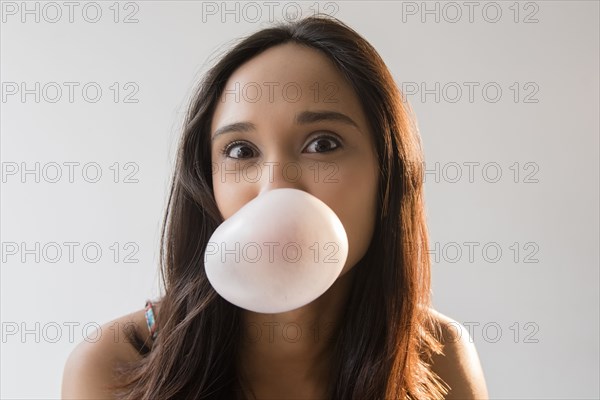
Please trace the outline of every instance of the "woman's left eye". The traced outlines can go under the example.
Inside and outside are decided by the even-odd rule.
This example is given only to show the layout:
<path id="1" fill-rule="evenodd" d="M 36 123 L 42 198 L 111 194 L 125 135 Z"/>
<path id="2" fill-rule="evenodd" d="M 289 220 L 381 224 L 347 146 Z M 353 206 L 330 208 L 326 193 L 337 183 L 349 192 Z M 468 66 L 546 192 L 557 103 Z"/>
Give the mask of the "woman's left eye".
<path id="1" fill-rule="evenodd" d="M 318 137 L 311 142 L 307 148 L 308 149 L 316 149 L 316 151 L 308 151 L 310 152 L 323 153 L 332 151 L 341 146 L 339 140 L 332 136 L 325 135 L 327 136 L 322 136 Z M 331 143 L 335 143 L 332 148 Z"/>

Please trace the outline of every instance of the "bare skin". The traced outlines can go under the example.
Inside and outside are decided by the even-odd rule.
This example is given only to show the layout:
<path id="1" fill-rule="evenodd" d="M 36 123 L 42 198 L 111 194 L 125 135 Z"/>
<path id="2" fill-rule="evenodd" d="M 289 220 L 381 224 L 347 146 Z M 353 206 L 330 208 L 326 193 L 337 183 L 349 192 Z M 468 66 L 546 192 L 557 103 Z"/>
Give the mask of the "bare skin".
<path id="1" fill-rule="evenodd" d="M 331 347 L 328 343 L 327 336 L 338 327 L 342 309 L 347 302 L 354 267 L 364 255 L 372 237 L 376 215 L 378 164 L 373 137 L 358 98 L 351 87 L 327 57 L 315 50 L 293 44 L 285 44 L 267 50 L 238 68 L 227 82 L 225 91 L 214 112 L 211 129 L 213 137 L 211 155 L 216 171 L 235 171 L 253 163 L 263 166 L 263 172 L 259 179 L 236 179 L 235 174 L 213 175 L 213 188 L 216 202 L 223 217 L 227 219 L 248 202 L 266 191 L 282 187 L 291 187 L 306 191 L 323 201 L 338 215 L 348 235 L 349 253 L 346 263 L 336 282 L 318 299 L 293 311 L 276 314 L 242 313 L 245 336 L 238 360 L 244 379 L 257 398 L 300 399 L 325 398 L 331 364 Z M 139 357 L 128 343 L 116 343 L 107 337 L 94 344 L 84 343 L 74 351 L 66 365 L 63 386 L 63 398 L 103 398 L 102 385 L 110 381 L 114 364 Z M 445 355 L 435 359 L 434 370 L 453 388 L 448 399 L 487 399 L 487 390 L 475 348 L 463 330 L 449 329 L 444 332 L 446 340 Z M 143 336 L 147 337 L 143 309 L 120 319 L 121 324 L 134 320 Z M 325 180 L 328 171 L 322 166 L 334 164 L 335 180 Z M 257 86 L 262 87 L 262 95 L 252 92 L 240 92 L 240 88 Z M 271 94 L 265 82 L 280 83 Z M 453 321 L 435 312 L 435 317 L 446 324 Z M 291 180 L 283 166 L 294 164 Z M 301 90 L 281 91 L 286 83 Z M 326 86 L 334 87 L 333 103 Z M 235 129 L 223 130 L 230 124 L 236 124 Z M 337 118 L 322 118 L 334 114 Z M 322 174 L 314 175 L 317 168 Z"/>
<path id="2" fill-rule="evenodd" d="M 116 364 L 137 361 L 142 357 L 129 342 L 122 340 L 115 342 L 114 335 L 103 335 L 97 343 L 83 342 L 78 345 L 69 356 L 64 369 L 62 387 L 62 399 L 112 399 L 105 386 L 116 383 L 113 373 Z M 431 313 L 442 325 L 449 328 L 444 330 L 444 355 L 435 356 L 432 368 L 451 388 L 450 393 L 446 396 L 446 400 L 485 399 L 489 398 L 483 373 L 475 346 L 469 339 L 467 329 L 452 319 L 432 309 Z M 133 323 L 139 335 L 150 345 L 152 344 L 144 317 L 144 308 L 102 325 L 103 331 L 116 326 L 121 328 L 119 337 L 124 338 L 123 326 Z M 155 311 L 160 314 L 160 305 L 156 305 Z M 463 329 L 460 335 L 456 327 Z"/>
<path id="3" fill-rule="evenodd" d="M 326 391 L 330 378 L 328 374 L 331 368 L 331 354 L 332 346 L 328 345 L 333 328 L 339 324 L 339 317 L 350 286 L 352 274 L 348 273 L 336 281 L 330 290 L 309 305 L 290 312 L 278 314 L 262 314 L 247 312 L 244 317 L 244 325 L 246 332 L 240 356 L 241 363 L 246 377 L 256 398 L 299 399 L 327 399 Z"/>

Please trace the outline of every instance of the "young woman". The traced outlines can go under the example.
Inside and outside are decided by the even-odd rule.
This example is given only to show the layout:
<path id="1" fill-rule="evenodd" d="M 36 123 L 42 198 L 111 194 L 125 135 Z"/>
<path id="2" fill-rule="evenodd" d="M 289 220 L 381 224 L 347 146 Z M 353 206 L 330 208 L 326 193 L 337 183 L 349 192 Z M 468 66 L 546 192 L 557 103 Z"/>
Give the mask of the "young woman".
<path id="1" fill-rule="evenodd" d="M 182 137 L 162 234 L 161 261 L 166 294 L 149 309 L 155 316 L 146 321 L 144 309 L 115 320 L 131 340 L 115 342 L 113 335 L 103 335 L 97 343 L 81 343 L 70 356 L 64 371 L 63 398 L 176 399 L 485 399 L 488 393 L 476 351 L 464 327 L 430 308 L 430 266 L 423 194 L 421 139 L 409 110 L 383 60 L 367 41 L 340 21 L 329 17 L 312 17 L 260 31 L 242 40 L 205 75 L 191 104 Z M 235 306 L 218 295 L 207 279 L 202 256 L 212 232 L 242 206 L 263 193 L 281 187 L 301 189 L 323 201 L 336 213 L 346 229 L 349 245 L 347 262 L 334 284 L 316 300 L 298 309 L 278 314 L 258 314 Z M 258 179 L 241 179 L 230 171 L 240 172 L 248 165 L 274 166 Z M 291 180 L 281 167 L 292 162 L 299 170 Z"/>

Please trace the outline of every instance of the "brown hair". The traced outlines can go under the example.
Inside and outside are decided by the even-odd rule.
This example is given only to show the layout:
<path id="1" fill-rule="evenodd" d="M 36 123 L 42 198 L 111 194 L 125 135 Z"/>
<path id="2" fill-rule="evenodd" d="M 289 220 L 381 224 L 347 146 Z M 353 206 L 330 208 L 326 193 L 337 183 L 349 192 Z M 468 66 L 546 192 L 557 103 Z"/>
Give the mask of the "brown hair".
<path id="1" fill-rule="evenodd" d="M 436 333 L 439 329 L 430 313 L 430 263 L 428 253 L 428 236 L 424 209 L 421 140 L 411 111 L 384 62 L 373 47 L 355 31 L 333 17 L 315 16 L 263 29 L 243 39 L 229 51 L 206 73 L 196 92 L 188 112 L 180 144 L 166 213 L 163 221 L 161 245 L 161 269 L 165 290 L 157 317 L 159 334 L 150 352 L 144 352 L 139 361 L 126 366 L 117 397 L 123 399 L 165 399 L 233 398 L 241 395 L 241 383 L 234 360 L 241 337 L 240 310 L 220 297 L 209 283 L 203 266 L 203 253 L 211 235 L 223 220 L 217 207 L 212 189 L 210 141 L 210 125 L 213 112 L 227 80 L 238 67 L 268 48 L 289 42 L 301 44 L 322 52 L 334 63 L 356 92 L 375 137 L 376 150 L 380 161 L 378 212 L 374 234 L 367 252 L 354 268 L 355 277 L 346 309 L 334 341 L 334 368 L 328 394 L 335 399 L 408 399 L 443 398 L 448 389 L 430 367 L 432 353 L 441 353 L 441 344 Z"/>

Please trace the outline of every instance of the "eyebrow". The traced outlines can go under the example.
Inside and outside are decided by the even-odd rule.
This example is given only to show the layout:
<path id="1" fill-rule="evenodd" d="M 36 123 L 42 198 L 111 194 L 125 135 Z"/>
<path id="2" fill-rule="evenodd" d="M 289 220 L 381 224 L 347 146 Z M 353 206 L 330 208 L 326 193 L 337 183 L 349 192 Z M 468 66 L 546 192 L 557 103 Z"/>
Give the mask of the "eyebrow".
<path id="1" fill-rule="evenodd" d="M 342 113 L 334 111 L 304 111 L 296 116 L 295 123 L 301 125 L 305 125 L 318 122 L 327 121 L 341 122 L 359 129 L 358 124 L 350 117 Z M 227 133 L 256 131 L 256 127 L 253 123 L 247 122 L 235 122 L 237 123 L 228 124 L 217 129 L 210 140 L 214 141 L 217 136 Z"/>

